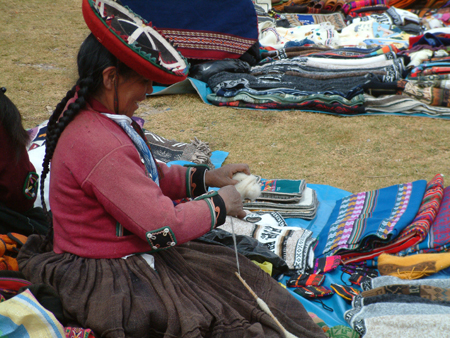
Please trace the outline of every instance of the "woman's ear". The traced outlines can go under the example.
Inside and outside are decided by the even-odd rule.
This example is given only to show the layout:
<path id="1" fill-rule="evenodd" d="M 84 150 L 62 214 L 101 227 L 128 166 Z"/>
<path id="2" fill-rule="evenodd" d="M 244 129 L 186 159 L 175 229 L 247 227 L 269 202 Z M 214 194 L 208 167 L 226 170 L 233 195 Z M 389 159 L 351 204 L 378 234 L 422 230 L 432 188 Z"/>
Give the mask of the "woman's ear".
<path id="1" fill-rule="evenodd" d="M 105 68 L 102 73 L 103 75 L 103 84 L 106 90 L 114 90 L 114 85 L 116 80 L 118 80 L 116 77 L 117 73 L 116 71 L 116 67 L 112 66 Z"/>

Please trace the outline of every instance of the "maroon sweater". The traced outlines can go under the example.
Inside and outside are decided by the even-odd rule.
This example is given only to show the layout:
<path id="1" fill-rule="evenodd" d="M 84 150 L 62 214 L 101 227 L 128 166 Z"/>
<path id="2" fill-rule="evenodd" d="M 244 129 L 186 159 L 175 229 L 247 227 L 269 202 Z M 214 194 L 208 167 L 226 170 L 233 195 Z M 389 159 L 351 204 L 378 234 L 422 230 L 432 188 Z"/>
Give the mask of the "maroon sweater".
<path id="1" fill-rule="evenodd" d="M 117 258 L 135 253 L 148 252 L 155 248 L 155 243 L 167 242 L 169 246 L 183 243 L 201 236 L 217 225 L 217 218 L 213 212 L 225 211 L 224 205 L 218 209 L 211 197 L 174 206 L 173 200 L 188 197 L 192 170 L 181 166 L 168 166 L 161 164 L 163 174 L 160 178 L 160 186 L 147 176 L 138 152 L 127 134 L 113 121 L 88 106 L 66 127 L 59 140 L 51 163 L 50 196 L 50 204 L 54 219 L 54 252 L 59 253 L 69 252 L 86 258 Z"/>
<path id="2" fill-rule="evenodd" d="M 26 193 L 25 190 L 28 185 L 29 180 L 37 177 L 34 166 L 30 161 L 25 147 L 18 157 L 12 143 L 12 142 L 7 135 L 3 126 L 4 125 L 0 125 L 0 203 L 4 204 L 9 208 L 15 211 L 22 213 L 32 208 L 36 199 L 36 195 L 33 196 Z"/>

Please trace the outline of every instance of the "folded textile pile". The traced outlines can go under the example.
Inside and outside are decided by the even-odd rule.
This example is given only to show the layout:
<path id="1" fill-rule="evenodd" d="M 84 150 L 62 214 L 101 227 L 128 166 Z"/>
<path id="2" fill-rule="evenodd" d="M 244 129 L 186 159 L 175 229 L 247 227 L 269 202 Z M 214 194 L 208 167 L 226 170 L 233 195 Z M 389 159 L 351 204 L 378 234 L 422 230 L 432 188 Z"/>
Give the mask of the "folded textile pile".
<path id="1" fill-rule="evenodd" d="M 267 51 L 264 61 L 244 72 L 221 71 L 210 76 L 207 82 L 213 93 L 207 96 L 208 101 L 215 105 L 255 108 L 262 109 L 294 109 L 323 111 L 336 114 L 352 115 L 365 113 L 364 102 L 364 90 L 389 90 L 393 94 L 398 90 L 397 81 L 403 79 L 405 68 L 402 58 L 398 58 L 396 54 L 398 50 L 395 45 L 389 45 L 380 49 L 376 48 L 368 50 L 341 48 L 332 49 L 300 46 L 284 47 L 275 51 Z"/>
<path id="2" fill-rule="evenodd" d="M 330 112 L 346 114 L 359 114 L 364 113 L 362 90 L 357 86 L 370 82 L 370 78 L 364 75 L 352 78 L 353 82 L 347 78 L 330 80 L 326 79 L 314 79 L 298 76 L 294 71 L 295 63 L 292 67 L 280 65 L 277 60 L 272 64 L 265 65 L 263 70 L 259 68 L 255 69 L 253 73 L 239 73 L 221 72 L 209 77 L 208 84 L 214 93 L 207 96 L 208 101 L 215 105 L 222 106 L 230 106 L 247 107 L 263 109 L 291 109 L 314 110 L 325 110 Z M 273 67 L 273 72 L 268 68 Z"/>
<path id="3" fill-rule="evenodd" d="M 364 104 L 366 113 L 382 113 L 386 112 L 391 113 L 414 114 L 419 113 L 426 114 L 430 116 L 450 116 L 450 109 L 446 107 L 433 106 L 406 95 L 384 95 L 379 97 L 375 97 L 368 94 L 364 94 Z"/>
<path id="4" fill-rule="evenodd" d="M 365 16 L 353 18 L 349 15 L 346 19 L 344 26 L 337 15 L 327 14 L 331 21 L 323 21 L 319 18 L 303 18 L 294 14 L 289 14 L 283 15 L 284 20 L 288 20 L 290 27 L 279 26 L 276 21 L 264 21 L 259 23 L 259 42 L 262 47 L 272 49 L 279 49 L 286 46 L 304 41 L 309 44 L 327 46 L 334 48 L 345 47 L 351 47 L 368 48 L 376 45 L 381 46 L 393 44 L 399 47 L 408 47 L 410 36 L 420 34 L 424 31 L 419 24 L 420 19 L 416 14 L 398 9 L 394 9 L 387 12 L 388 8 L 383 5 L 381 13 L 378 9 L 375 14 L 365 13 Z M 305 25 L 299 21 L 304 19 L 315 22 Z M 365 1 L 356 1 L 345 4 L 360 3 Z"/>
<path id="5" fill-rule="evenodd" d="M 331 47 L 318 45 L 310 46 L 299 45 L 297 46 L 286 46 L 282 48 L 275 50 L 262 50 L 261 53 L 262 57 L 265 59 L 263 64 L 275 60 L 285 59 L 294 57 L 299 56 L 310 55 L 321 52 L 327 51 L 331 51 L 332 49 Z"/>
<path id="6" fill-rule="evenodd" d="M 254 201 L 244 203 L 244 209 L 257 213 L 264 212 L 278 212 L 282 217 L 289 218 L 313 219 L 316 215 L 319 204 L 316 192 L 312 189 L 307 187 L 304 180 L 269 179 L 268 179 L 262 179 L 261 196 Z"/>
<path id="7" fill-rule="evenodd" d="M 450 208 L 450 186 L 444 189 L 443 196 L 437 215 L 431 225 L 427 235 L 423 241 L 399 253 L 401 255 L 407 255 L 415 253 L 425 253 L 444 252 L 450 250 L 450 235 L 449 230 Z"/>
<path id="8" fill-rule="evenodd" d="M 427 114 L 436 115 L 444 115 L 449 113 L 448 104 L 446 97 L 449 77 L 448 72 L 448 64 L 449 54 L 448 52 L 450 39 L 445 38 L 446 34 L 435 34 L 428 32 L 424 34 L 410 37 L 408 49 L 396 52 L 398 57 L 406 57 L 409 61 L 406 67 L 406 77 L 396 82 L 396 96 L 382 96 L 378 98 L 370 98 L 366 96 L 366 101 L 365 105 L 368 112 L 385 110 L 391 112 L 401 112 L 410 113 L 406 110 L 420 110 Z"/>
<path id="9" fill-rule="evenodd" d="M 359 295 L 355 296 L 352 302 L 352 309 L 345 312 L 344 319 L 363 337 L 402 337 L 409 338 L 421 336 L 428 337 L 447 337 L 450 329 L 449 321 L 450 317 L 450 286 L 449 279 L 430 279 L 407 281 L 394 277 L 382 276 L 373 279 L 362 284 L 363 292 Z"/>
<path id="10" fill-rule="evenodd" d="M 342 254 L 342 260 L 347 263 L 365 261 L 376 257 L 383 253 L 405 253 L 411 247 L 423 241 L 429 232 L 431 225 L 435 219 L 441 204 L 444 192 L 444 184 L 442 174 L 437 174 L 427 185 L 421 204 L 413 220 L 402 229 L 398 235 L 388 241 L 376 239 L 369 241 L 368 248 L 359 248 L 359 250 Z"/>
<path id="11" fill-rule="evenodd" d="M 389 285 L 406 285 L 415 286 L 426 285 L 443 289 L 450 289 L 450 279 L 445 278 L 439 279 L 428 279 L 406 280 L 402 279 L 398 277 L 392 276 L 380 276 L 372 279 L 369 279 L 361 284 L 361 288 L 363 291 L 367 291 L 380 288 Z"/>
<path id="12" fill-rule="evenodd" d="M 370 255 L 376 248 L 375 243 L 388 243 L 395 239 L 400 233 L 412 223 L 419 211 L 426 189 L 427 183 L 424 179 L 404 184 L 400 184 L 367 192 L 354 194 L 337 201 L 335 206 L 326 224 L 319 235 L 319 241 L 315 251 L 318 257 L 340 254 L 345 261 L 346 255 L 357 253 L 364 255 Z"/>
<path id="13" fill-rule="evenodd" d="M 393 7 L 391 7 L 386 9 L 383 13 L 379 14 L 370 14 L 363 16 L 357 16 L 349 20 L 349 22 L 354 23 L 364 21 L 375 20 L 377 23 L 387 25 L 390 27 L 394 26 L 399 28 L 401 30 L 410 34 L 417 35 L 421 34 L 423 31 L 420 18 L 415 14 L 405 10 Z"/>
<path id="14" fill-rule="evenodd" d="M 280 0 L 267 10 L 254 3 L 258 19 L 260 54 L 261 60 L 255 64 L 241 66 L 224 59 L 222 66 L 213 61 L 205 62 L 203 68 L 207 69 L 207 79 L 195 69 L 204 64 L 195 65 L 192 75 L 205 81 L 213 93 L 205 94 L 206 100 L 213 105 L 255 109 L 276 109 L 310 111 L 349 116 L 368 113 L 425 114 L 435 117 L 450 117 L 450 105 L 448 101 L 447 66 L 447 37 L 446 22 L 450 23 L 450 8 L 422 11 L 406 10 L 394 7 L 385 0 L 363 0 L 342 2 L 338 0 Z M 424 30 L 432 25 L 433 29 Z M 443 27 L 442 31 L 435 27 Z"/>
<path id="15" fill-rule="evenodd" d="M 296 199 L 290 194 L 280 194 L 267 192 L 253 202 L 244 203 L 244 209 L 256 212 L 264 212 L 275 211 L 279 213 L 284 217 L 289 218 L 295 218 L 312 219 L 315 217 L 319 204 L 316 192 L 310 188 L 305 188 L 303 193 L 300 199 Z"/>
<path id="16" fill-rule="evenodd" d="M 415 99 L 428 105 L 449 108 L 450 104 L 448 99 L 450 87 L 450 35 L 446 34 L 438 34 L 426 33 L 411 39 L 410 53 L 411 63 L 407 66 L 412 69 L 403 84 L 402 89 L 402 94 Z"/>
<path id="17" fill-rule="evenodd" d="M 344 15 L 340 12 L 336 12 L 331 14 L 311 14 L 307 13 L 297 14 L 301 12 L 294 12 L 296 13 L 290 12 L 292 13 L 284 14 L 284 16 L 288 21 L 291 27 L 301 26 L 308 25 L 315 25 L 327 22 L 331 23 L 337 31 L 341 31 L 343 28 L 347 26 Z"/>

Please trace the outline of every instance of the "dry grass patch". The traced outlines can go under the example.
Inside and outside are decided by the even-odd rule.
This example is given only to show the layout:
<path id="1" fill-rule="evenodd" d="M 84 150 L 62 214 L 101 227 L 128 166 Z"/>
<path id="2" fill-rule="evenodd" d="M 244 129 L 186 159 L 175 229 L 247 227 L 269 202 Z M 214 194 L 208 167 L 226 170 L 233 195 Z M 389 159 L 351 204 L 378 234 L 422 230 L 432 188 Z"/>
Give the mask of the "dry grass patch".
<path id="1" fill-rule="evenodd" d="M 429 180 L 437 173 L 449 174 L 449 158 L 450 146 L 449 121 L 426 118 L 395 116 L 371 116 L 344 118 L 331 115 L 294 111 L 266 111 L 216 107 L 203 104 L 195 94 L 153 97 L 148 99 L 146 104 L 161 107 L 164 113 L 148 116 L 145 127 L 168 138 L 187 142 L 195 136 L 210 143 L 213 150 L 224 150 L 230 152 L 227 162 L 247 162 L 254 172 L 267 178 L 305 178 L 307 182 L 331 185 L 352 192 L 364 191 L 419 179 Z"/>
<path id="2" fill-rule="evenodd" d="M 295 111 L 273 111 L 221 108 L 205 104 L 194 94 L 151 97 L 143 103 L 137 114 L 146 120 L 145 128 L 167 138 L 187 142 L 195 137 L 210 144 L 212 150 L 222 150 L 230 153 L 226 163 L 245 162 L 249 164 L 253 172 L 266 178 L 277 178 L 304 179 L 308 182 L 330 185 L 353 192 L 364 191 L 420 179 L 430 180 L 436 173 L 444 173 L 450 180 L 450 121 L 426 118 L 391 116 L 369 116 L 345 118 L 324 114 Z M 0 24 L 5 30 L 0 41 L 0 86 L 8 87 L 8 94 L 23 114 L 25 127 L 30 128 L 49 118 L 49 110 L 54 108 L 76 81 L 76 56 L 79 46 L 89 32 L 82 17 L 80 0 L 13 0 L 0 3 Z"/>

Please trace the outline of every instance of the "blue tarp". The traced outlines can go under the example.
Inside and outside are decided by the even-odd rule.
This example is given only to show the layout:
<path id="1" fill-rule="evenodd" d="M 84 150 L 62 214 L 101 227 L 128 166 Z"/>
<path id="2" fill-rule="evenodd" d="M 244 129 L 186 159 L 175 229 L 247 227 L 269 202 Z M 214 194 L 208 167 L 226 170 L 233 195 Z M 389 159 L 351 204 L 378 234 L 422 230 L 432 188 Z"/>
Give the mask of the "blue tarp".
<path id="1" fill-rule="evenodd" d="M 316 238 L 327 222 L 336 203 L 341 199 L 353 193 L 341 189 L 326 185 L 318 184 L 309 184 L 308 182 L 306 186 L 316 191 L 319 202 L 319 206 L 316 217 L 312 220 L 294 219 L 287 218 L 286 221 L 289 226 L 296 226 L 308 229 L 312 231 Z M 344 312 L 351 309 L 351 304 L 336 294 L 323 298 L 318 298 L 327 306 L 333 309 L 333 312 L 327 310 L 319 303 L 308 300 L 295 293 L 293 288 L 287 288 L 292 295 L 301 302 L 307 311 L 315 314 L 325 322 L 330 327 L 338 325 L 344 325 L 349 326 L 344 319 Z M 350 275 L 343 273 L 339 267 L 333 271 L 326 273 L 323 285 L 328 287 L 332 284 L 349 285 L 358 289 L 360 287 L 350 284 L 349 279 Z M 214 151 L 211 160 L 218 169 L 225 161 L 229 153 L 222 151 Z M 435 278 L 449 278 L 450 274 L 450 268 L 428 277 L 428 279 Z M 168 162 L 168 165 L 175 164 L 186 164 L 191 162 L 180 161 Z M 280 278 L 279 282 L 285 285 L 289 277 L 285 276 Z"/>

